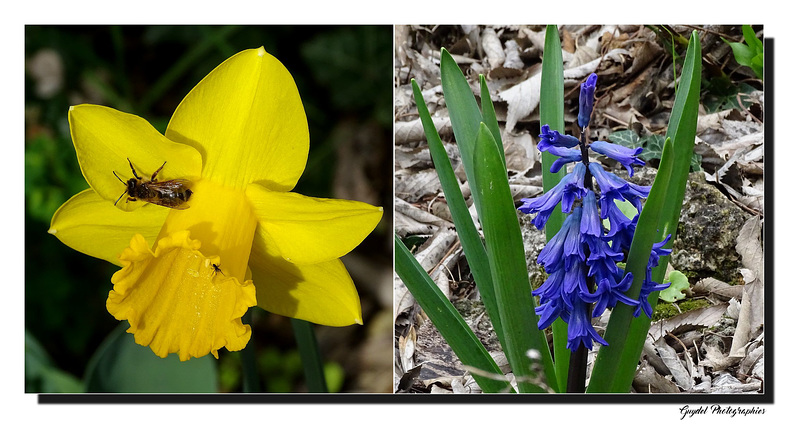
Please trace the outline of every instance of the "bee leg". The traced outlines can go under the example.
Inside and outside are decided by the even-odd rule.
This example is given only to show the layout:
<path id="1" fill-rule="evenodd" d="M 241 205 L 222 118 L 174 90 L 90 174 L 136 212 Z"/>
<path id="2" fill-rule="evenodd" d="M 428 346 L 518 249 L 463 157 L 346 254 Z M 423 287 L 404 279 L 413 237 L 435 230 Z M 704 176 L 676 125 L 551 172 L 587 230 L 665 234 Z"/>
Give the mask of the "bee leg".
<path id="1" fill-rule="evenodd" d="M 123 196 L 125 195 L 127 191 L 126 191 L 124 192 L 123 192 L 117 200 L 116 200 L 114 205 L 116 206 L 119 201 L 122 197 Z"/>
<path id="2" fill-rule="evenodd" d="M 141 177 L 139 177 L 129 158 L 127 158 L 128 161 L 131 168 L 133 174 L 136 179 L 141 179 Z"/>
<path id="3" fill-rule="evenodd" d="M 166 163 L 166 160 L 162 165 L 162 166 L 157 169 L 153 174 L 151 177 L 151 182 L 155 181 L 155 179 L 158 173 L 162 170 Z"/>
<path id="4" fill-rule="evenodd" d="M 125 181 L 120 178 L 116 173 L 117 172 L 113 171 L 112 172 L 118 180 L 122 183 L 127 185 Z"/>

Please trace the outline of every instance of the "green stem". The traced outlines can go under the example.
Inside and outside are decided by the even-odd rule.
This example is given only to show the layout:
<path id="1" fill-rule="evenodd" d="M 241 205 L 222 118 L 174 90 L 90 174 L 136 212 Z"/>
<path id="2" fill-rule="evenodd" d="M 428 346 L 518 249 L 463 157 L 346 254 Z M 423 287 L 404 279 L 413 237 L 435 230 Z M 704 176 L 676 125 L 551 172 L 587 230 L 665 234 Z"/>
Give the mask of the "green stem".
<path id="1" fill-rule="evenodd" d="M 309 322 L 303 320 L 291 319 L 294 334 L 298 347 L 303 365 L 307 388 L 309 392 L 318 393 L 327 393 L 328 390 L 324 374 L 322 359 L 314 331 L 313 325 Z"/>
<path id="2" fill-rule="evenodd" d="M 243 384 L 243 392 L 248 393 L 261 392 L 258 371 L 256 363 L 255 350 L 255 343 L 251 336 L 251 339 L 241 353 L 240 356 L 242 364 Z M 249 309 L 242 318 L 242 324 L 251 324 L 252 320 L 252 309 Z"/>
<path id="3" fill-rule="evenodd" d="M 585 391 L 586 370 L 588 357 L 588 350 L 584 345 L 580 345 L 577 350 L 570 355 L 569 364 L 569 370 L 567 379 L 566 390 L 569 393 L 584 393 Z"/>

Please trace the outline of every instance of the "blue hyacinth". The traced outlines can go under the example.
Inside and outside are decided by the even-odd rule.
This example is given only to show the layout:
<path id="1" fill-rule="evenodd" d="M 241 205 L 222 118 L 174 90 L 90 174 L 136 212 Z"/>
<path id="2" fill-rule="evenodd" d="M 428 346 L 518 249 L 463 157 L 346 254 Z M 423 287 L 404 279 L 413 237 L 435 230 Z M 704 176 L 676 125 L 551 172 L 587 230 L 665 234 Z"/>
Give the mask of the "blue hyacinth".
<path id="1" fill-rule="evenodd" d="M 591 318 L 600 316 L 606 308 L 612 308 L 618 303 L 635 306 L 634 315 L 638 316 L 642 311 L 650 318 L 653 312 L 647 300 L 649 293 L 667 288 L 669 284 L 660 284 L 651 280 L 651 271 L 658 263 L 658 258 L 672 251 L 663 247 L 670 238 L 653 245 L 639 299 L 631 299 L 625 294 L 632 285 L 633 275 L 619 268 L 617 263 L 622 262 L 630 247 L 638 216 L 631 219 L 624 215 L 614 201 L 628 201 L 641 213 L 643 199 L 647 197 L 651 188 L 630 183 L 603 169 L 601 165 L 588 159 L 588 149 L 618 162 L 633 176 L 633 167 L 646 164 L 636 156 L 642 152 L 642 148 L 632 149 L 602 141 L 586 144 L 585 131 L 591 118 L 597 75 L 592 73 L 580 87 L 578 123 L 582 133 L 580 139 L 551 130 L 548 124 L 542 125 L 538 148 L 558 157 L 550 168 L 553 173 L 572 163 L 577 163 L 556 186 L 541 196 L 530 199 L 522 199 L 523 205 L 518 209 L 525 213 L 536 214 L 532 222 L 538 229 L 542 229 L 556 207 L 568 215 L 561 228 L 544 247 L 537 260 L 549 275 L 546 281 L 532 293 L 540 299 L 535 311 L 540 317 L 538 325 L 541 330 L 548 327 L 559 317 L 568 324 L 567 347 L 575 352 L 581 345 L 591 350 L 593 340 L 603 345 L 608 344 L 592 327 Z M 599 192 L 595 191 L 591 179 L 587 180 L 587 174 L 593 179 Z M 602 220 L 608 221 L 608 228 L 604 228 Z"/>

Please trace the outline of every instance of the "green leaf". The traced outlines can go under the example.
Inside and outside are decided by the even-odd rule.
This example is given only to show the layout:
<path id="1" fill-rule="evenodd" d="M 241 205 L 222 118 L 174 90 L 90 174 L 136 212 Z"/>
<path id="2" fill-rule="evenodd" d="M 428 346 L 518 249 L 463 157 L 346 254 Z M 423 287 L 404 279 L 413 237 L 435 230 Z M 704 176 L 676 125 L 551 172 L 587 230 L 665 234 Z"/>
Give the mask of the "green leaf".
<path id="1" fill-rule="evenodd" d="M 294 335 L 303 366 L 305 378 L 306 386 L 309 392 L 318 393 L 328 393 L 328 389 L 323 368 L 323 361 L 316 338 L 314 331 L 314 325 L 307 321 L 290 318 Z"/>
<path id="2" fill-rule="evenodd" d="M 486 240 L 486 247 L 497 296 L 497 302 L 507 347 L 504 351 L 517 380 L 520 392 L 544 392 L 543 388 L 535 382 L 536 375 L 532 369 L 534 363 L 528 355 L 530 349 L 538 350 L 548 381 L 555 382 L 555 376 L 546 339 L 543 332 L 537 329 L 538 318 L 534 311 L 534 307 L 518 216 L 508 182 L 507 172 L 491 132 L 485 124 L 481 123 L 475 153 L 476 177 L 474 192 L 480 195 L 486 205 L 480 217 Z"/>
<path id="3" fill-rule="evenodd" d="M 443 48 L 441 52 L 441 77 L 444 97 L 453 130 L 469 185 L 474 183 L 474 147 L 478 132 L 478 127 L 482 120 L 482 115 L 474 95 L 458 65 L 449 53 Z M 482 209 L 482 205 L 479 199 L 475 199 L 475 203 L 478 214 Z"/>
<path id="4" fill-rule="evenodd" d="M 721 39 L 731 47 L 734 57 L 738 64 L 751 68 L 759 79 L 763 79 L 763 43 L 757 37 L 753 29 L 750 25 L 743 25 L 742 32 L 746 43 L 730 42 L 723 38 Z"/>
<path id="5" fill-rule="evenodd" d="M 501 133 L 499 127 L 496 117 L 495 111 L 484 75 L 479 76 L 481 91 L 481 107 L 482 121 L 490 130 L 498 147 L 504 166 L 506 165 L 504 150 Z"/>
<path id="6" fill-rule="evenodd" d="M 749 95 L 757 91 L 754 87 L 744 82 L 733 84 L 728 78 L 724 85 L 717 85 L 714 90 L 704 96 L 703 104 L 708 112 L 717 112 L 728 109 L 737 109 L 735 110 L 748 109 L 753 103 L 750 97 L 742 97 L 741 94 Z"/>
<path id="7" fill-rule="evenodd" d="M 607 138 L 609 142 L 624 146 L 633 149 L 642 146 L 639 135 L 635 131 L 631 130 L 621 130 L 610 133 Z"/>
<path id="8" fill-rule="evenodd" d="M 415 258 L 403 244 L 399 237 L 395 236 L 395 271 L 428 316 L 434 325 L 464 365 L 472 368 L 471 373 L 484 392 L 495 393 L 510 392 L 514 391 L 498 366 L 455 308 L 434 283 Z"/>
<path id="9" fill-rule="evenodd" d="M 465 202 L 458 182 L 445 149 L 437 132 L 416 81 L 412 79 L 412 87 L 417 107 L 429 147 L 430 153 L 441 184 L 444 195 L 460 240 L 468 263 L 493 326 L 498 335 L 498 339 L 505 350 L 506 345 L 502 330 L 502 325 L 497 308 L 495 293 L 488 260 L 483 243 Z"/>
<path id="10" fill-rule="evenodd" d="M 643 148 L 642 153 L 638 155 L 642 160 L 647 161 L 654 159 L 660 159 L 662 154 L 665 141 L 665 136 L 659 135 L 650 135 L 642 142 Z"/>
<path id="11" fill-rule="evenodd" d="M 687 181 L 694 145 L 698 113 L 702 62 L 698 34 L 694 31 L 690 40 L 675 103 L 669 121 L 666 140 L 658 173 L 639 219 L 625 270 L 634 274 L 634 281 L 628 292 L 629 297 L 638 298 L 652 245 L 671 233 L 673 239 L 665 245 L 669 247 L 674 238 Z M 633 307 L 619 304 L 612 312 L 606 332 L 605 339 L 609 342 L 609 346 L 601 348 L 596 361 L 588 388 L 588 392 L 628 392 L 630 388 L 651 320 L 643 314 L 633 319 Z M 661 257 L 657 267 L 652 270 L 652 279 L 663 279 L 669 257 Z M 658 294 L 654 293 L 648 298 L 652 306 L 657 300 Z"/>
<path id="12" fill-rule="evenodd" d="M 25 334 L 25 392 L 30 393 L 81 393 L 85 391 L 82 382 L 74 376 L 54 366 L 49 356 L 43 347 L 35 337 L 26 329 Z"/>
<path id="13" fill-rule="evenodd" d="M 660 159 L 664 147 L 665 136 L 659 135 L 650 135 L 643 139 L 633 130 L 622 130 L 609 134 L 608 139 L 610 142 L 634 149 L 642 146 L 643 150 L 638 156 L 644 161 L 648 161 L 654 159 Z"/>
<path id="14" fill-rule="evenodd" d="M 551 129 L 564 133 L 564 95 L 563 62 L 561 46 L 558 29 L 555 25 L 548 25 L 545 34 L 545 43 L 542 68 L 540 110 L 540 123 L 549 125 Z M 570 351 L 566 348 L 567 340 L 567 325 L 563 320 L 558 319 L 552 324 L 553 338 L 554 364 L 556 369 L 557 384 L 550 384 L 558 392 L 565 392 L 570 358 Z M 543 187 L 545 193 L 557 185 L 566 173 L 563 168 L 556 173 L 550 173 L 550 167 L 557 157 L 545 151 L 542 155 Z M 546 237 L 548 241 L 559 231 L 567 215 L 559 210 L 554 210 L 545 226 Z"/>
<path id="15" fill-rule="evenodd" d="M 752 59 L 756 54 L 755 50 L 748 46 L 742 43 L 734 42 L 730 42 L 728 43 L 732 50 L 734 57 L 738 64 L 745 66 L 749 66 Z"/>
<path id="16" fill-rule="evenodd" d="M 690 288 L 690 284 L 686 275 L 679 271 L 671 271 L 668 278 L 664 280 L 670 282 L 670 286 L 666 289 L 659 292 L 659 299 L 668 302 L 673 303 L 679 300 L 686 298 L 686 295 L 681 292 Z"/>
<path id="17" fill-rule="evenodd" d="M 135 344 L 133 335 L 125 332 L 128 326 L 127 322 L 123 322 L 105 339 L 90 360 L 85 378 L 86 392 L 131 393 L 212 393 L 218 391 L 217 371 L 215 359 L 210 355 L 181 362 L 175 354 L 170 354 L 165 358 L 157 357 L 150 348 Z"/>
<path id="18" fill-rule="evenodd" d="M 743 36 L 748 46 L 757 54 L 763 53 L 763 45 L 760 39 L 758 39 L 751 25 L 743 25 L 742 28 Z"/>
<path id="19" fill-rule="evenodd" d="M 549 125 L 550 129 L 564 134 L 564 96 L 563 63 L 560 40 L 557 27 L 553 25 L 548 25 L 546 30 L 542 69 L 540 111 L 540 125 Z M 566 174 L 563 168 L 556 173 L 550 173 L 550 167 L 558 157 L 546 152 L 542 154 L 543 186 L 545 192 L 555 187 Z M 558 232 L 566 217 L 561 211 L 553 211 L 546 225 L 546 236 L 548 240 Z"/>
<path id="20" fill-rule="evenodd" d="M 763 79 L 763 53 L 757 53 L 752 59 L 750 65 L 751 68 L 759 79 Z"/>

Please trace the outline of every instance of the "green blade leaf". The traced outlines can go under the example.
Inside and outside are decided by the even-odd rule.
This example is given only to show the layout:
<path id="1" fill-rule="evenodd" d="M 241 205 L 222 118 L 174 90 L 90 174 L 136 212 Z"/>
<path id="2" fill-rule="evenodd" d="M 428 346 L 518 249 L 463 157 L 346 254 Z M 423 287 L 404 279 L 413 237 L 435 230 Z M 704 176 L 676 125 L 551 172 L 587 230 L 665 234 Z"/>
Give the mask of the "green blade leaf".
<path id="1" fill-rule="evenodd" d="M 540 125 L 549 125 L 551 130 L 555 130 L 564 134 L 564 94 L 563 61 L 559 36 L 557 27 L 553 25 L 548 25 L 546 31 L 542 69 L 540 109 Z M 542 154 L 543 186 L 545 192 L 553 188 L 564 177 L 565 173 L 563 168 L 556 173 L 550 173 L 550 167 L 558 157 L 546 152 Z M 554 211 L 547 222 L 546 235 L 548 240 L 558 232 L 566 217 L 561 211 Z"/>
<path id="2" fill-rule="evenodd" d="M 438 176 L 460 240 L 468 263 L 480 293 L 483 302 L 502 347 L 505 349 L 505 340 L 503 336 L 501 321 L 498 312 L 488 259 L 483 243 L 463 198 L 460 187 L 445 149 L 437 132 L 416 81 L 412 79 L 412 87 L 417 107 L 429 147 L 430 153 Z"/>
<path id="3" fill-rule="evenodd" d="M 441 77 L 444 96 L 454 134 L 461 156 L 467 180 L 470 185 L 474 183 L 474 147 L 478 131 L 478 126 L 482 120 L 482 115 L 474 95 L 459 67 L 450 54 L 443 48 L 441 52 Z M 479 214 L 483 206 L 477 197 L 474 203 Z"/>
<path id="4" fill-rule="evenodd" d="M 564 95 L 563 62 L 561 44 L 557 27 L 553 25 L 548 25 L 546 30 L 542 69 L 540 109 L 540 123 L 549 125 L 551 129 L 564 133 Z M 556 370 L 557 384 L 553 384 L 556 391 L 561 392 L 565 391 L 570 358 L 570 351 L 566 348 L 567 340 L 567 325 L 563 320 L 558 319 L 552 324 L 554 360 Z M 557 157 L 545 151 L 542 155 L 543 188 L 545 193 L 553 188 L 565 176 L 564 168 L 555 173 L 550 173 L 550 167 Z M 559 231 L 566 217 L 564 213 L 559 210 L 554 210 L 546 224 L 546 237 L 548 241 Z"/>
<path id="5" fill-rule="evenodd" d="M 471 373 L 484 392 L 497 393 L 514 391 L 496 363 L 471 329 L 450 302 L 433 282 L 430 277 L 419 264 L 415 258 L 403 244 L 399 237 L 395 236 L 395 271 L 461 361 L 464 365 L 479 370 Z"/>
<path id="6" fill-rule="evenodd" d="M 312 393 L 329 393 L 325 378 L 323 362 L 314 330 L 314 325 L 307 321 L 290 318 L 293 331 L 295 337 L 303 366 L 307 390 Z"/>
<path id="7" fill-rule="evenodd" d="M 484 232 L 493 282 L 496 287 L 497 300 L 506 344 L 504 351 L 518 382 L 520 392 L 542 392 L 543 388 L 534 381 L 537 376 L 532 370 L 533 362 L 527 354 L 532 348 L 539 352 L 547 380 L 552 384 L 556 380 L 546 339 L 543 332 L 537 329 L 538 319 L 534 311 L 534 306 L 519 222 L 508 182 L 507 172 L 491 132 L 485 124 L 481 123 L 475 148 L 476 177 L 473 191 L 481 196 L 485 205 L 480 217 Z"/>
<path id="8" fill-rule="evenodd" d="M 501 133 L 499 127 L 496 117 L 495 111 L 484 75 L 479 76 L 481 91 L 481 111 L 484 124 L 489 128 L 498 147 L 504 166 L 506 165 L 504 150 Z"/>
<path id="9" fill-rule="evenodd" d="M 665 144 L 658 173 L 639 219 L 626 267 L 634 276 L 633 284 L 628 292 L 629 297 L 638 298 L 652 244 L 661 240 L 668 234 L 672 234 L 672 240 L 664 246 L 669 248 L 676 231 L 693 152 L 699 106 L 701 71 L 701 51 L 696 30 L 690 40 L 673 110 L 669 122 Z M 626 305 L 619 305 L 613 310 L 605 336 L 610 345 L 600 349 L 587 392 L 627 392 L 630 388 L 651 320 L 643 314 L 636 318 L 632 318 L 633 308 Z M 660 259 L 658 266 L 652 270 L 652 279 L 663 279 L 669 257 L 665 256 Z M 652 306 L 657 301 L 658 293 L 654 292 L 648 299 Z"/>

